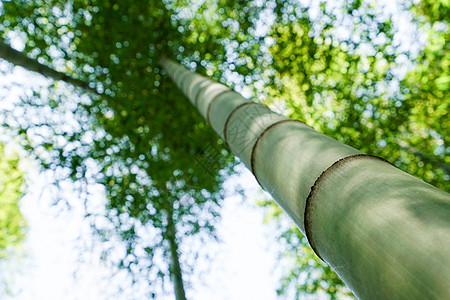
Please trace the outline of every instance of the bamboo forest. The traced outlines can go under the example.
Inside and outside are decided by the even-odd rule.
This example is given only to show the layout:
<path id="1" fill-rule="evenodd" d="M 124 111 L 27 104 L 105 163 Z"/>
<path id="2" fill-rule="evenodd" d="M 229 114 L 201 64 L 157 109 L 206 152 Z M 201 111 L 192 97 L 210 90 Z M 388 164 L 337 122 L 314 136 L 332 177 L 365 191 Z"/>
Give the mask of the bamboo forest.
<path id="1" fill-rule="evenodd" d="M 19 280 L 32 268 L 21 261 L 29 260 L 33 242 L 49 249 L 59 248 L 57 238 L 47 238 L 55 228 L 64 236 L 76 235 L 78 253 L 71 267 L 63 267 L 74 279 L 64 292 L 68 299 L 450 299 L 450 107 L 449 0 L 284 0 L 231 1 L 227 0 L 144 0 L 136 1 L 114 0 L 0 0 L 0 299 L 30 299 L 31 286 Z M 256 259 L 261 248 L 274 248 L 269 271 L 270 287 L 259 278 L 257 266 L 244 265 L 255 273 L 230 274 L 215 266 L 239 265 L 237 255 L 223 258 L 224 238 L 249 230 L 249 237 L 259 234 L 249 225 L 252 214 L 262 216 L 259 226 L 266 234 L 237 243 L 236 253 L 248 251 Z M 77 268 L 91 256 L 105 269 L 103 285 L 90 282 L 98 296 L 76 296 L 76 282 L 81 281 Z M 46 204 L 61 221 L 50 223 L 51 217 L 44 213 L 40 222 L 32 219 Z M 84 228 L 71 230 L 67 222 L 78 213 Z M 42 237 L 35 237 L 34 223 L 48 224 Z M 59 265 L 60 254 L 53 254 L 43 266 Z M 49 281 L 41 285 L 56 290 L 59 282 Z M 198 292 L 199 286 L 212 289 L 208 297 Z M 240 199 L 233 209 L 227 210 L 232 197 Z M 94 264 L 87 262 L 88 273 L 96 275 Z M 235 294 L 217 290 L 210 280 Z M 59 299 L 44 291 L 45 299 Z M 38 275 L 29 275 L 38 287 Z M 243 282 L 238 289 L 234 276 Z"/>

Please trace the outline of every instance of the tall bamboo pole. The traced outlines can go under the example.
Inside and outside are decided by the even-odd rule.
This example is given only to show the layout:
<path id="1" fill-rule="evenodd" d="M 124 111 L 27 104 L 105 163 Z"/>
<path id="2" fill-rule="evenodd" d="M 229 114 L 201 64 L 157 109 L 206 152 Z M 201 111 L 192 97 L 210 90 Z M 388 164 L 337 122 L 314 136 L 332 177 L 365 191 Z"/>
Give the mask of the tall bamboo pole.
<path id="1" fill-rule="evenodd" d="M 230 148 L 252 172 L 263 188 L 268 191 L 306 236 L 317 255 L 331 266 L 359 299 L 450 299 L 450 195 L 396 168 L 383 159 L 365 154 L 318 132 L 303 123 L 289 119 L 271 111 L 265 106 L 248 100 L 226 87 L 190 71 L 164 57 L 160 62 L 175 83 L 198 109 L 201 115 L 208 120 L 214 130 L 223 138 Z"/>

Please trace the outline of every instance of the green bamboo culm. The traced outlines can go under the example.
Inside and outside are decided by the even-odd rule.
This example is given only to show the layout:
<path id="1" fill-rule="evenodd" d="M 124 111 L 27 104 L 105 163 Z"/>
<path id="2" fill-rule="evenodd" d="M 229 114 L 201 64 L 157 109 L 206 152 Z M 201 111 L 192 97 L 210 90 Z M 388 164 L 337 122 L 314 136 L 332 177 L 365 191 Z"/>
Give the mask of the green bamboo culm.
<path id="1" fill-rule="evenodd" d="M 275 113 L 265 106 L 248 100 L 223 85 L 197 74 L 166 58 L 159 61 L 172 79 L 231 149 L 252 172 L 258 181 L 292 219 L 307 238 L 317 255 L 331 266 L 359 299 L 450 299 L 450 195 L 443 191 L 398 169 L 383 159 L 365 154 L 318 132 L 303 123 Z"/>

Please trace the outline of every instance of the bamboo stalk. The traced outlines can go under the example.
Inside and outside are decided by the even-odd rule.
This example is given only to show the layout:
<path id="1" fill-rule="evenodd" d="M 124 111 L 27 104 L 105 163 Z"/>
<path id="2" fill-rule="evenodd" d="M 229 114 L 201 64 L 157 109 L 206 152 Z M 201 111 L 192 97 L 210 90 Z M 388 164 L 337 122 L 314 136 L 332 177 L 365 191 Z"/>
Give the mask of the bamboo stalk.
<path id="1" fill-rule="evenodd" d="M 264 189 L 269 192 L 307 237 L 316 253 L 332 267 L 358 298 L 365 299 L 450 299 L 450 195 L 396 168 L 384 160 L 363 153 L 322 134 L 304 124 L 272 112 L 265 106 L 248 100 L 224 86 L 192 72 L 164 57 L 160 62 L 172 79 L 231 149 L 253 173 Z"/>

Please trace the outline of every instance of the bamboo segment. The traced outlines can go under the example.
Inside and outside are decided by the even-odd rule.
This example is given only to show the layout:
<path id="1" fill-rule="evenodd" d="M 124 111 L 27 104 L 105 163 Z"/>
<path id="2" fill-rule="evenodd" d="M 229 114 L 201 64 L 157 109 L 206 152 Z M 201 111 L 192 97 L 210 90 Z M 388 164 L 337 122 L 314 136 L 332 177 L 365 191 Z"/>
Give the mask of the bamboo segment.
<path id="1" fill-rule="evenodd" d="M 210 104 L 216 99 L 216 97 L 225 92 L 230 91 L 230 89 L 226 87 L 221 84 L 215 83 L 211 83 L 199 90 L 198 95 L 196 100 L 197 108 L 202 116 L 206 119 L 208 119 L 207 116 L 208 109 Z"/>
<path id="2" fill-rule="evenodd" d="M 249 101 L 240 95 L 234 92 L 229 93 L 224 93 L 216 98 L 212 103 L 209 111 L 208 118 L 210 121 L 211 126 L 219 135 L 224 140 L 224 133 L 225 125 L 230 115 L 235 109 L 241 105 L 250 103 Z M 212 118 L 211 116 L 216 116 Z"/>
<path id="3" fill-rule="evenodd" d="M 190 100 L 190 101 L 194 103 L 194 101 L 197 97 L 199 89 L 200 90 L 206 85 L 211 82 L 210 80 L 201 76 L 197 76 L 188 84 L 187 88 L 186 95 Z"/>
<path id="4" fill-rule="evenodd" d="M 324 260 L 331 265 L 336 272 L 360 299 L 449 299 L 450 287 L 450 242 L 450 199 L 448 194 L 396 168 L 383 160 L 368 156 L 356 156 L 340 161 L 325 172 L 317 182 L 308 200 L 306 221 L 309 239 Z"/>
<path id="5" fill-rule="evenodd" d="M 312 128 L 300 122 L 292 121 L 279 123 L 267 130 L 256 146 L 254 152 L 254 173 L 265 190 L 271 194 L 277 202 L 295 222 L 304 234 L 304 215 L 306 200 L 312 186 L 321 173 L 336 161 L 344 157 L 361 153 L 357 150 L 341 143 L 312 129 Z"/>
<path id="6" fill-rule="evenodd" d="M 233 153 L 238 156 L 245 165 L 251 170 L 251 160 L 253 149 L 258 139 L 265 130 L 273 124 L 283 120 L 289 120 L 288 118 L 273 112 L 270 109 L 263 105 L 255 103 L 251 103 L 248 105 L 239 107 L 229 118 L 225 130 L 226 141 Z"/>
<path id="7" fill-rule="evenodd" d="M 450 299 L 450 195 L 396 168 L 380 158 L 374 158 L 324 135 L 301 123 L 272 112 L 265 106 L 249 101 L 226 87 L 194 73 L 186 74 L 184 68 L 166 59 L 162 59 L 161 63 L 169 74 L 220 136 L 225 139 L 230 148 L 253 173 L 264 189 L 269 192 L 307 237 L 316 253 L 329 264 L 358 297 L 365 299 Z"/>

